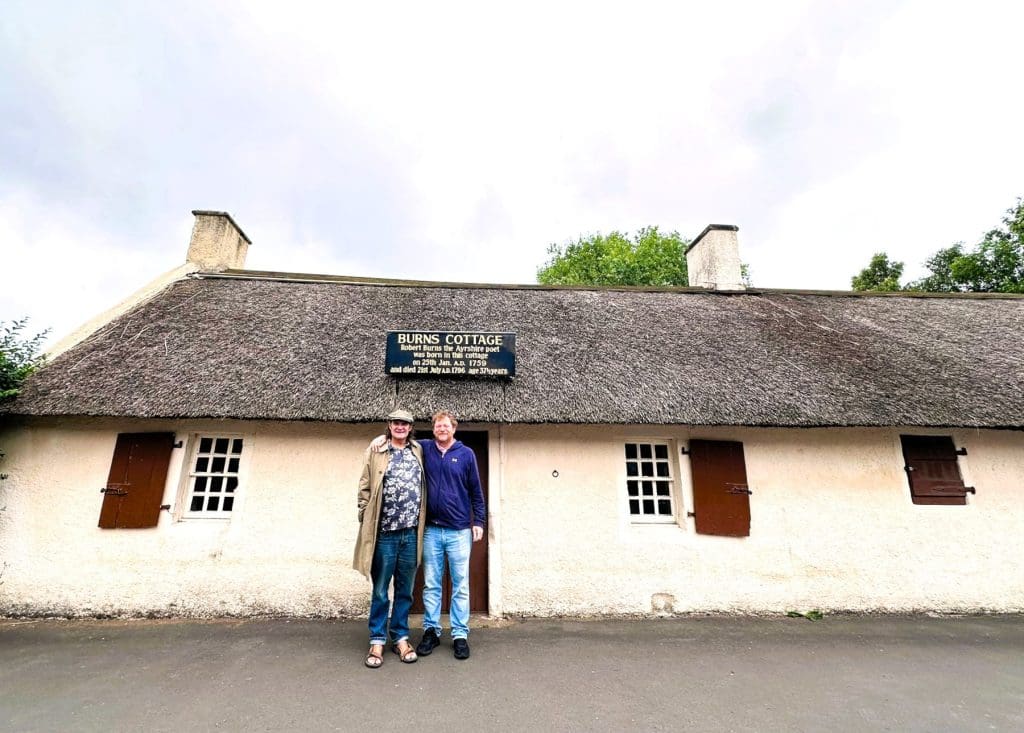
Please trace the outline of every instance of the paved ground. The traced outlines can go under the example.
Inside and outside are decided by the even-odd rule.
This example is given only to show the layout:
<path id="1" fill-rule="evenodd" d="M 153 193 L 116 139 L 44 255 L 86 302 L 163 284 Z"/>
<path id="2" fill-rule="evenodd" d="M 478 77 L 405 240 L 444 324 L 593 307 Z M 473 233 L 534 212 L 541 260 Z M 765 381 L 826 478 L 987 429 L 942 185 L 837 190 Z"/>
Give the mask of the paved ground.
<path id="1" fill-rule="evenodd" d="M 709 731 L 1024 731 L 1024 617 L 929 618 L 836 616 L 815 622 L 799 619 L 694 618 L 639 621 L 532 621 L 499 623 L 473 629 L 471 660 L 454 661 L 448 641 L 431 656 L 406 666 L 390 653 L 379 671 L 362 667 L 366 622 L 283 620 L 233 621 L 0 621 L 0 731 L 330 731 L 335 730 L 556 731 L 686 730 Z"/>

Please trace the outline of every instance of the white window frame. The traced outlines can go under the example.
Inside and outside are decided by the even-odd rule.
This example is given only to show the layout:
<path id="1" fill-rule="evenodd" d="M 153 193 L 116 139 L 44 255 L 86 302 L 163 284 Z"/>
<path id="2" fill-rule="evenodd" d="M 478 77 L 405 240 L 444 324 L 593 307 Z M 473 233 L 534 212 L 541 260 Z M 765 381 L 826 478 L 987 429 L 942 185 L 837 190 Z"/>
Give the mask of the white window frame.
<path id="1" fill-rule="evenodd" d="M 653 438 L 629 438 L 622 441 L 623 480 L 622 491 L 625 513 L 630 523 L 634 525 L 661 525 L 678 524 L 682 499 L 678 464 L 675 459 L 675 445 L 672 440 Z M 668 500 L 670 504 L 670 514 L 633 514 L 631 502 L 638 501 L 642 510 L 645 498 L 643 482 L 648 481 L 652 483 L 650 501 Z M 667 495 L 658 495 L 656 482 L 665 482 L 669 483 Z M 637 446 L 637 457 L 633 459 L 626 457 L 626 448 L 629 444 Z M 649 476 L 642 476 L 642 466 L 645 462 L 652 465 L 653 474 Z M 649 459 L 641 457 L 642 445 L 651 445 L 651 455 Z M 657 475 L 657 467 L 659 463 L 667 466 L 668 476 Z M 657 458 L 657 446 L 664 446 L 666 451 L 665 458 Z M 637 475 L 633 476 L 629 474 L 629 463 L 637 463 Z M 637 496 L 631 495 L 631 484 L 636 481 Z"/>
<path id="2" fill-rule="evenodd" d="M 247 451 L 251 449 L 251 441 L 249 436 L 235 433 L 199 433 L 192 435 L 187 464 L 182 472 L 183 484 L 179 516 L 182 519 L 205 519 L 228 520 L 238 511 L 241 488 L 241 476 Z M 191 509 L 194 498 L 199 494 L 195 490 L 197 479 L 206 478 L 207 485 L 212 484 L 216 478 L 221 478 L 220 491 L 202 491 L 205 497 L 203 509 Z M 223 471 L 212 471 L 214 459 L 224 457 Z M 228 440 L 227 452 L 216 451 L 218 440 Z M 207 452 L 200 452 L 204 439 L 212 440 L 211 450 Z M 217 509 L 208 509 L 209 500 L 215 497 L 220 497 Z M 205 472 L 197 470 L 198 461 L 203 457 L 207 460 Z M 232 508 L 225 511 L 223 499 L 232 497 Z M 242 441 L 240 453 L 234 453 L 235 441 Z M 230 479 L 234 479 L 234 490 L 229 492 L 227 489 Z M 238 460 L 234 471 L 230 470 L 232 460 Z"/>

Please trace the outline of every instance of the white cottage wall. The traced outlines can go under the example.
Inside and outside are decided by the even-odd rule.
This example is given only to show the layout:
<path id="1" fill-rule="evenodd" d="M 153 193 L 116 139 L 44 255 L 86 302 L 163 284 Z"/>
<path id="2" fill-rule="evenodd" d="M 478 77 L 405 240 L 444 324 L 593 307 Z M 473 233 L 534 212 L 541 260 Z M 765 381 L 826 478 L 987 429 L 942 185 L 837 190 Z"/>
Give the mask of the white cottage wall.
<path id="1" fill-rule="evenodd" d="M 782 612 L 792 609 L 855 610 L 1021 611 L 1024 607 L 1024 509 L 1020 503 L 1024 468 L 1024 433 L 1017 431 L 904 431 L 951 435 L 969 454 L 959 460 L 966 483 L 978 489 L 965 506 L 918 506 L 911 503 L 896 429 L 693 429 L 659 426 L 507 426 L 491 429 L 490 577 L 492 613 L 536 615 L 640 614 L 699 611 Z M 124 421 L 84 419 L 19 421 L 0 431 L 0 446 L 8 454 L 0 469 L 10 475 L 0 486 L 0 612 L 75 615 L 358 615 L 366 612 L 370 585 L 349 566 L 356 533 L 355 491 L 363 450 L 380 426 L 303 423 Z M 172 430 L 186 443 L 173 453 L 163 502 L 177 507 L 191 434 L 238 434 L 245 438 L 239 502 L 230 520 L 183 519 L 162 511 L 158 528 L 139 530 L 101 530 L 96 526 L 117 433 Z M 687 458 L 678 451 L 691 437 L 743 441 L 751 495 L 751 537 L 731 538 L 696 535 L 686 512 L 693 509 Z M 627 512 L 623 442 L 646 439 L 671 440 L 679 489 L 679 524 L 633 525 Z"/>
<path id="2" fill-rule="evenodd" d="M 75 615 L 169 614 L 198 616 L 276 614 L 327 616 L 365 613 L 370 584 L 350 568 L 356 532 L 356 492 L 363 450 L 380 426 L 215 422 L 181 424 L 158 421 L 60 421 L 38 421 L 0 432 L 0 441 L 7 455 L 3 468 L 10 477 L 0 485 L 0 569 L 0 612 Z M 169 512 L 161 512 L 159 526 L 149 529 L 99 529 L 97 525 L 105 484 L 118 432 L 173 431 L 186 444 L 173 452 L 163 503 L 177 506 L 190 435 L 197 433 L 242 435 L 245 439 L 238 501 L 231 519 L 187 519 L 178 522 Z"/>
<path id="3" fill-rule="evenodd" d="M 550 427 L 511 426 L 507 430 L 502 542 L 503 612 L 511 614 L 621 614 L 699 611 L 784 612 L 788 610 L 976 610 L 1017 611 L 1024 608 L 1024 517 L 1019 495 L 1024 472 L 1024 433 L 1005 431 L 903 431 L 909 433 L 950 434 L 969 454 L 959 460 L 966 484 L 978 487 L 965 506 L 919 506 L 911 503 L 897 429 L 689 429 L 673 427 Z M 751 496 L 751 535 L 743 539 L 697 535 L 685 511 L 693 509 L 688 460 L 677 451 L 690 437 L 743 441 Z M 625 497 L 624 441 L 667 438 L 673 441 L 681 480 L 681 523 L 673 525 L 638 525 L 630 522 Z"/>

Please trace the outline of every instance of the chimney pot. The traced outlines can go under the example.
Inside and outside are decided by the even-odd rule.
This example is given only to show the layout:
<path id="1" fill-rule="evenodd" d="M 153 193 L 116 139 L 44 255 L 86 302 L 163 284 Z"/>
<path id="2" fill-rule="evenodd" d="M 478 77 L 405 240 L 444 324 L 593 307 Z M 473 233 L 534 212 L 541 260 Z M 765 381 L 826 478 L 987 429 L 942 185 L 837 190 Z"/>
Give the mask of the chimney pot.
<path id="1" fill-rule="evenodd" d="M 702 287 L 717 290 L 744 290 L 738 244 L 738 227 L 734 225 L 711 224 L 706 227 L 689 246 L 685 253 L 687 263 L 688 279 L 690 287 Z"/>
<path id="2" fill-rule="evenodd" d="M 247 251 L 251 241 L 227 212 L 193 210 L 195 219 L 186 261 L 198 265 L 202 271 L 222 271 L 228 269 L 240 269 L 244 267 Z"/>

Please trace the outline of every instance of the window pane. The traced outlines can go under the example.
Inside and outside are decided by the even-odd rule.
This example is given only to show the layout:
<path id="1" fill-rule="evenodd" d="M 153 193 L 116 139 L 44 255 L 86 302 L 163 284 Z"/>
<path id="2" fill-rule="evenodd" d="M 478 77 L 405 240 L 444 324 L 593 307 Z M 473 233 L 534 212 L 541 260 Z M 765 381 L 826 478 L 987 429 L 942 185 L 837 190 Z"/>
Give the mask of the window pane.
<path id="1" fill-rule="evenodd" d="M 239 468 L 239 458 L 231 458 L 228 463 L 228 472 L 237 473 Z"/>
<path id="2" fill-rule="evenodd" d="M 204 476 L 199 476 L 201 477 L 196 477 L 194 485 L 194 492 L 205 492 L 207 484 L 208 478 Z"/>
<path id="3" fill-rule="evenodd" d="M 199 457 L 196 461 L 195 472 L 204 472 L 208 471 L 209 458 L 204 457 Z"/>
<path id="4" fill-rule="evenodd" d="M 669 496 L 670 492 L 669 486 L 670 486 L 669 482 L 665 481 L 657 481 L 657 494 L 660 496 Z"/>
<path id="5" fill-rule="evenodd" d="M 627 481 L 628 492 L 629 496 L 638 496 L 638 481 Z"/>
<path id="6" fill-rule="evenodd" d="M 641 463 L 641 472 L 643 476 L 654 476 L 654 471 L 653 464 L 649 463 Z"/>
<path id="7" fill-rule="evenodd" d="M 220 497 L 210 497 L 207 506 L 207 510 L 214 511 L 219 508 Z"/>
<path id="8" fill-rule="evenodd" d="M 639 500 L 630 500 L 629 502 L 630 510 L 631 515 L 637 515 L 640 513 L 640 509 Z"/>
<path id="9" fill-rule="evenodd" d="M 198 511 L 202 509 L 203 504 L 204 496 L 198 495 L 192 498 L 190 506 L 190 511 Z"/>
<path id="10" fill-rule="evenodd" d="M 668 477 L 670 474 L 669 470 L 669 466 L 667 462 L 658 462 L 656 465 L 657 471 L 657 475 L 661 477 Z"/>
<path id="11" fill-rule="evenodd" d="M 655 514 L 655 504 L 654 500 L 645 499 L 642 503 L 643 505 L 643 514 Z"/>
<path id="12" fill-rule="evenodd" d="M 225 438 L 217 438 L 215 445 L 215 453 L 227 453 L 228 451 L 229 439 Z"/>
<path id="13" fill-rule="evenodd" d="M 234 498 L 230 496 L 224 497 L 223 506 L 223 511 L 232 511 Z"/>
<path id="14" fill-rule="evenodd" d="M 213 457 L 211 464 L 211 472 L 216 473 L 223 473 L 224 471 L 226 460 L 224 457 Z"/>
<path id="15" fill-rule="evenodd" d="M 638 467 L 636 463 L 632 462 L 627 462 L 626 466 L 627 470 L 627 476 L 638 476 Z"/>
<path id="16" fill-rule="evenodd" d="M 237 488 L 238 482 L 238 477 L 228 477 L 226 480 L 226 486 L 225 490 L 228 492 L 233 492 Z"/>
<path id="17" fill-rule="evenodd" d="M 659 459 L 668 459 L 668 446 L 659 444 L 654 446 L 655 452 L 655 457 Z"/>
<path id="18" fill-rule="evenodd" d="M 210 492 L 220 492 L 221 490 L 224 479 L 220 476 L 210 478 Z"/>
<path id="19" fill-rule="evenodd" d="M 242 453 L 243 439 L 239 438 L 233 439 L 232 448 L 232 453 L 236 455 Z"/>
<path id="20" fill-rule="evenodd" d="M 671 515 L 671 501 L 663 499 L 658 501 L 658 513 L 661 515 Z"/>
<path id="21" fill-rule="evenodd" d="M 212 438 L 202 438 L 200 441 L 199 451 L 202 453 L 210 453 L 212 446 Z"/>
<path id="22" fill-rule="evenodd" d="M 625 446 L 625 454 L 627 459 L 637 459 L 637 448 L 636 444 L 626 443 Z"/>
<path id="23" fill-rule="evenodd" d="M 653 482 L 649 481 L 642 481 L 642 492 L 644 496 L 653 496 Z"/>
<path id="24" fill-rule="evenodd" d="M 648 459 L 652 458 L 652 452 L 650 444 L 640 444 L 640 457 Z"/>

